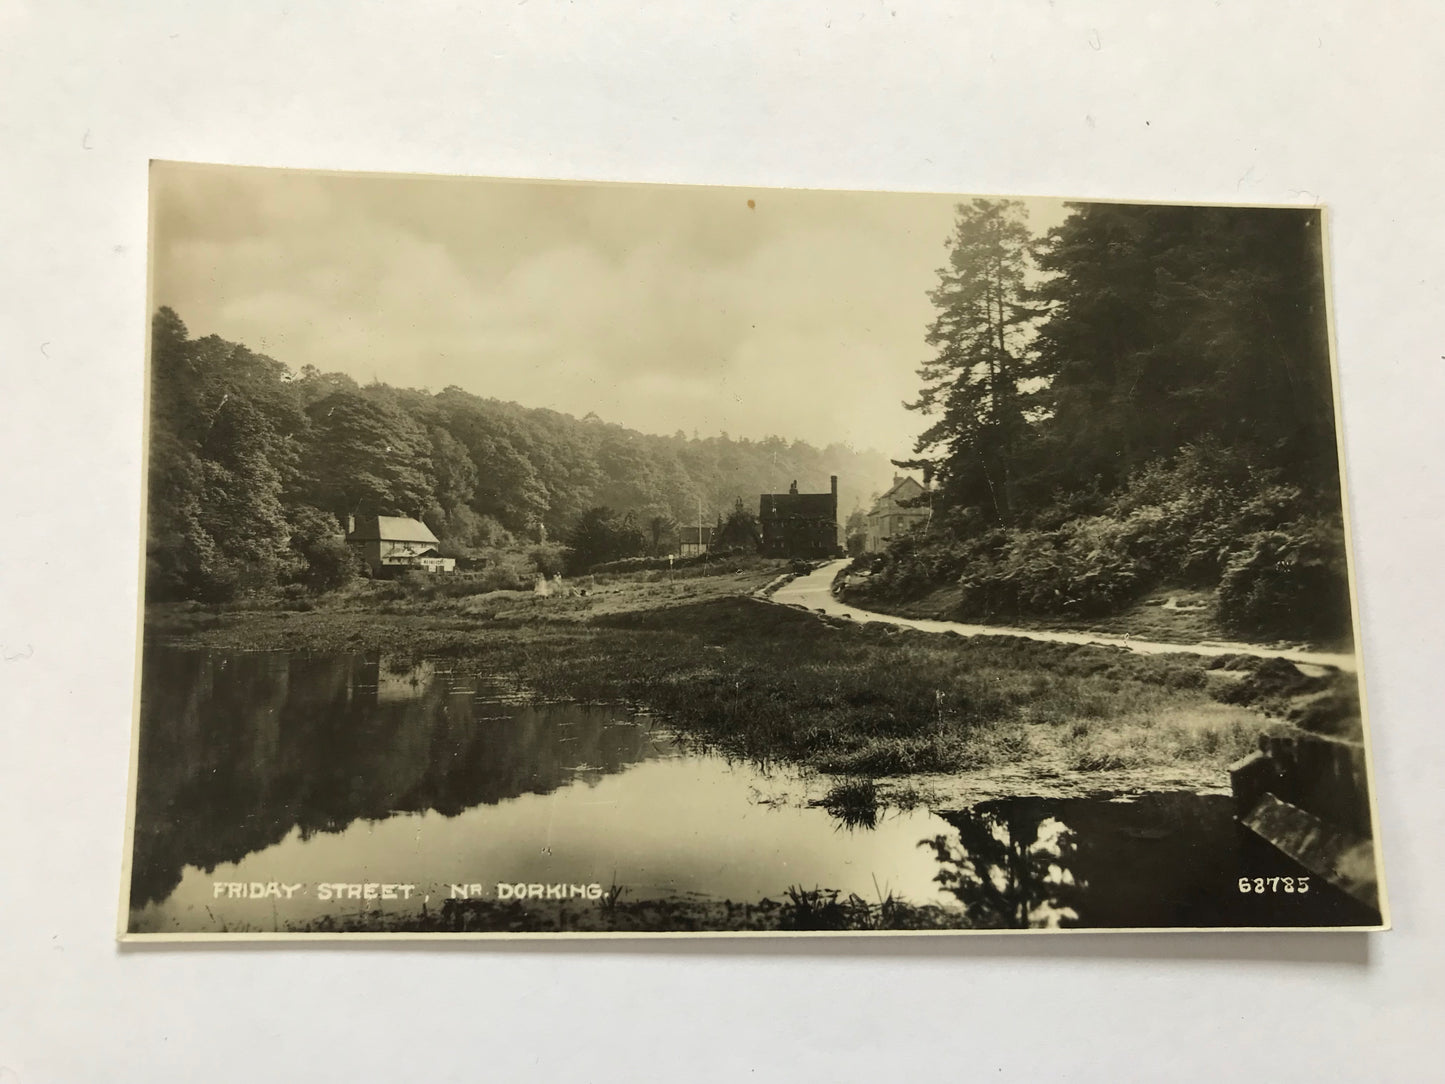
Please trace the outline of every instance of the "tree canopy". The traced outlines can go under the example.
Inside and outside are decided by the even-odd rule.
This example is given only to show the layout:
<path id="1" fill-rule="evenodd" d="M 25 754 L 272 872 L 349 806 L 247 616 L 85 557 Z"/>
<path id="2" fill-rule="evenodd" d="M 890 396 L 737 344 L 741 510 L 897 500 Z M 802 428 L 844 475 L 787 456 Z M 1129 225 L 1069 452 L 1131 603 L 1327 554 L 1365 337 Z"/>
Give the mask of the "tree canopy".
<path id="1" fill-rule="evenodd" d="M 645 434 L 602 422 L 485 398 L 452 386 L 436 393 L 375 383 L 361 387 L 349 376 L 305 367 L 299 370 L 215 336 L 193 339 L 177 313 L 162 307 L 153 319 L 147 590 L 152 598 L 222 598 L 273 584 L 334 585 L 345 574 L 341 527 L 347 513 L 419 516 L 436 532 L 447 555 L 575 536 L 585 513 L 601 507 L 618 530 L 626 522 L 626 553 L 657 550 L 675 540 L 677 524 L 709 520 L 792 477 L 823 489 L 835 473 L 865 494 L 890 475 L 885 457 L 836 444 L 822 448 L 774 437 L 763 440 Z"/>
<path id="2" fill-rule="evenodd" d="M 1023 382 L 1032 373 L 1028 337 L 1032 315 L 1025 282 L 1031 243 L 1024 207 L 1020 202 L 978 199 L 959 207 L 955 230 L 948 242 L 949 264 L 939 271 L 939 286 L 929 295 L 938 312 L 925 340 L 937 353 L 918 370 L 923 383 L 918 400 L 906 406 L 937 418 L 917 440 L 916 453 L 942 452 L 931 464 L 938 486 L 952 502 L 991 508 L 995 519 L 1007 522 L 1013 502 L 1014 460 L 1025 428 Z"/>
<path id="3" fill-rule="evenodd" d="M 933 301 L 938 311 L 925 339 L 936 353 L 920 367 L 921 395 L 911 406 L 932 420 L 908 462 L 937 478 L 933 537 L 897 543 L 869 590 L 908 596 L 946 586 L 957 590 L 956 613 L 970 617 L 1106 613 L 1164 582 L 1218 587 L 1219 615 L 1242 632 L 1346 637 L 1349 615 L 1319 214 L 1308 209 L 1079 204 L 1043 238 L 1031 238 L 1020 204 L 977 199 L 960 207 Z"/>

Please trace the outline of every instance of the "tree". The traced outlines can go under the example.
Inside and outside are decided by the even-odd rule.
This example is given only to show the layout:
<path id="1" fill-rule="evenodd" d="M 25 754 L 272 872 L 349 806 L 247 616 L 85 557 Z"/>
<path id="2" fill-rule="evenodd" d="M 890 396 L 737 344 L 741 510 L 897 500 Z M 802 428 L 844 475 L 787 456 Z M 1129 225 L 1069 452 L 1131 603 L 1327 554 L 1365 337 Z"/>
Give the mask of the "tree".
<path id="1" fill-rule="evenodd" d="M 445 532 L 440 538 L 442 556 L 463 557 L 473 556 L 470 551 L 477 548 L 494 548 L 511 546 L 515 541 L 515 536 L 493 517 L 476 513 L 468 506 L 462 505 L 446 518 Z"/>
<path id="2" fill-rule="evenodd" d="M 645 540 L 630 516 L 619 517 L 615 511 L 605 506 L 595 506 L 582 514 L 565 539 L 571 551 L 570 570 L 574 573 L 582 572 L 595 565 L 627 557 L 640 555 L 645 547 Z"/>
<path id="3" fill-rule="evenodd" d="M 273 583 L 287 556 L 291 530 L 281 503 L 282 478 L 276 466 L 278 437 L 261 411 L 243 398 L 225 398 L 213 412 L 212 423 L 201 446 L 203 484 L 200 499 L 199 524 L 215 543 L 216 557 L 206 572 L 211 594 L 222 597 Z"/>
<path id="4" fill-rule="evenodd" d="M 301 419 L 280 380 L 283 365 L 213 336 L 192 341 L 182 320 L 171 310 L 163 307 L 153 318 L 151 362 L 152 387 L 151 452 L 147 527 L 148 594 L 154 598 L 189 597 L 223 601 L 244 590 L 273 583 L 288 559 L 289 528 L 282 505 L 283 487 L 295 474 L 296 444 L 293 435 Z"/>
<path id="5" fill-rule="evenodd" d="M 336 517 L 313 507 L 302 505 L 290 509 L 288 515 L 291 527 L 290 546 L 300 560 L 294 579 L 315 591 L 327 591 L 343 586 L 355 577 L 359 568 L 359 558 L 346 542 Z"/>
<path id="6" fill-rule="evenodd" d="M 954 507 L 985 507 L 997 522 L 1008 522 L 1013 504 L 1014 460 L 1026 428 L 1021 382 L 1031 374 L 1028 339 L 1036 311 L 1029 306 L 1025 280 L 1031 245 L 1024 206 L 1020 202 L 978 199 L 958 206 L 954 232 L 948 243 L 949 265 L 939 270 L 939 286 L 928 295 L 939 311 L 925 339 L 937 354 L 918 369 L 923 385 L 918 399 L 904 406 L 938 418 L 916 441 L 913 459 L 901 464 L 916 469 L 933 467 L 942 501 Z"/>
<path id="7" fill-rule="evenodd" d="M 297 397 L 303 409 L 315 402 L 339 391 L 347 391 L 360 394 L 360 387 L 354 378 L 342 373 L 324 373 L 312 364 L 303 366 L 299 375 L 294 382 Z"/>
<path id="8" fill-rule="evenodd" d="M 432 426 L 429 432 L 431 440 L 431 461 L 435 481 L 435 504 L 430 518 L 435 518 L 438 522 L 431 524 L 442 538 L 462 532 L 475 522 L 476 513 L 470 507 L 475 497 L 478 481 L 478 472 L 466 448 L 441 426 Z"/>
<path id="9" fill-rule="evenodd" d="M 940 351 L 917 407 L 943 414 L 918 449 L 940 446 L 937 510 L 952 532 L 891 549 L 869 590 L 909 598 L 943 582 L 960 586 L 957 616 L 990 618 L 1003 613 L 1101 614 L 1115 611 L 1153 586 L 1218 587 L 1218 616 L 1241 635 L 1334 637 L 1349 635 L 1348 591 L 1338 477 L 1319 214 L 1308 209 L 1077 204 L 1041 244 L 1030 247 L 1014 232 L 1011 265 L 991 239 L 1007 235 L 984 200 L 963 211 L 935 300 L 942 310 L 929 335 Z M 1042 279 L 1025 292 L 1022 269 L 1030 255 Z"/>
<path id="10" fill-rule="evenodd" d="M 836 444 L 823 449 L 775 437 L 757 441 L 642 434 L 611 424 L 479 397 L 452 386 L 438 394 L 374 383 L 362 388 L 351 377 L 306 366 L 297 374 L 276 360 L 213 335 L 194 340 L 176 312 L 164 307 L 154 314 L 152 331 L 147 561 L 149 597 L 218 599 L 300 576 L 328 550 L 339 561 L 335 535 L 312 517 L 317 510 L 339 518 L 348 512 L 419 515 L 432 525 L 449 555 L 568 535 L 590 508 L 614 508 L 611 547 L 618 555 L 670 549 L 674 520 L 694 524 L 702 509 L 728 508 L 735 495 L 772 491 L 786 477 L 823 489 L 830 473 L 864 492 L 887 479 L 891 468 L 882 456 Z"/>
<path id="11" fill-rule="evenodd" d="M 858 557 L 865 552 L 867 541 L 867 514 L 861 507 L 853 511 L 847 518 L 845 529 L 845 541 L 848 554 L 852 557 Z"/>
<path id="12" fill-rule="evenodd" d="M 661 493 L 654 470 L 655 458 L 642 440 L 634 439 L 636 435 L 617 428 L 617 432 L 608 432 L 599 445 L 596 455 L 597 462 L 602 474 L 602 484 L 596 496 L 602 504 L 632 510 L 645 508 L 659 502 Z"/>
<path id="13" fill-rule="evenodd" d="M 652 556 L 659 556 L 672 551 L 672 545 L 677 539 L 679 523 L 668 513 L 657 513 L 647 519 L 646 528 L 650 544 L 650 552 Z"/>
<path id="14" fill-rule="evenodd" d="M 756 553 L 761 545 L 761 532 L 757 517 L 744 507 L 740 498 L 726 519 L 720 522 L 715 531 L 711 549 L 719 553 Z"/>
<path id="15" fill-rule="evenodd" d="M 512 532 L 525 532 L 544 517 L 549 505 L 548 491 L 530 460 L 519 450 L 508 431 L 513 428 L 494 403 L 471 395 L 456 388 L 448 388 L 435 399 L 446 429 L 466 450 L 477 472 L 472 508 L 480 514 L 494 517 Z"/>
<path id="16" fill-rule="evenodd" d="M 1293 478 L 1335 495 L 1335 440 L 1318 214 L 1308 210 L 1082 204 L 1049 236 L 1038 263 L 1051 276 L 1038 292 L 1050 309 L 1035 342 L 1040 366 L 1051 382 L 1043 395 L 1049 418 L 1041 430 L 1039 490 L 1077 491 L 1093 485 L 1105 494 L 1122 486 L 1132 471 L 1207 437 L 1260 466 L 1287 466 Z"/>
<path id="17" fill-rule="evenodd" d="M 317 401 L 306 411 L 312 423 L 305 469 L 317 504 L 340 513 L 356 511 L 378 514 L 420 515 L 434 500 L 430 437 L 418 423 L 400 410 L 355 393 L 341 391 Z"/>

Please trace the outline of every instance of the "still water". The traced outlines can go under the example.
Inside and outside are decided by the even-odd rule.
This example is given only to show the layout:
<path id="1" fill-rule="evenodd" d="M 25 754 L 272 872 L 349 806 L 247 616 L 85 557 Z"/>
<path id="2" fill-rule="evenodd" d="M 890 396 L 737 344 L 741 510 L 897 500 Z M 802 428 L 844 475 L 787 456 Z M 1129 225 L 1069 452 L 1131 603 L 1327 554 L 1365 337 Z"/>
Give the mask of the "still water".
<path id="1" fill-rule="evenodd" d="M 449 661 L 355 655 L 194 651 L 150 646 L 143 661 L 142 722 L 129 925 L 134 932 L 194 932 L 287 929 L 320 919 L 437 908 L 459 886 L 476 885 L 490 896 L 499 884 L 594 885 L 624 889 L 623 899 L 779 900 L 791 886 L 949 907 L 963 926 L 1121 926 L 1328 922 L 1318 915 L 1249 913 L 1231 893 L 1245 857 L 1225 797 L 1170 793 L 1122 801 L 1014 799 L 941 815 L 923 809 L 832 812 L 816 803 L 831 782 L 789 768 L 737 761 L 691 746 L 653 719 L 618 707 L 531 703 L 488 676 L 458 669 Z M 329 900 L 319 884 L 415 885 L 386 899 Z M 253 886 L 278 886 L 254 899 Z"/>

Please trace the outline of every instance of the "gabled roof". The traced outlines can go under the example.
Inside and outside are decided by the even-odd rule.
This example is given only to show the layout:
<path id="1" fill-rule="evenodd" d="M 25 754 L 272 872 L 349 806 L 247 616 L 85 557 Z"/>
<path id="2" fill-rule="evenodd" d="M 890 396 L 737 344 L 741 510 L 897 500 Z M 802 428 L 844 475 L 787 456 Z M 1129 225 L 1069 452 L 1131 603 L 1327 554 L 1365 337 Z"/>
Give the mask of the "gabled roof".
<path id="1" fill-rule="evenodd" d="M 706 545 L 710 542 L 714 529 L 710 526 L 704 526 L 700 528 L 696 526 L 683 526 L 680 532 L 680 540 L 682 544 L 699 544 L 699 530 L 702 535 L 701 542 Z"/>
<path id="2" fill-rule="evenodd" d="M 425 524 L 411 517 L 381 516 L 357 516 L 356 529 L 347 537 L 354 541 L 386 541 L 439 543 L 438 538 Z"/>
<path id="3" fill-rule="evenodd" d="M 923 486 L 913 478 L 906 476 L 896 477 L 892 485 L 874 503 L 871 514 L 880 510 L 887 501 L 901 501 L 914 499 L 926 492 Z M 917 510 L 924 511 L 921 505 Z M 902 511 L 911 511 L 914 509 L 905 509 Z"/>
<path id="4" fill-rule="evenodd" d="M 882 499 L 893 497 L 900 497 L 907 499 L 914 497 L 924 492 L 924 487 L 912 477 L 905 475 L 896 478 L 893 484 L 883 495 Z M 900 492 L 906 488 L 911 491 L 905 494 Z"/>

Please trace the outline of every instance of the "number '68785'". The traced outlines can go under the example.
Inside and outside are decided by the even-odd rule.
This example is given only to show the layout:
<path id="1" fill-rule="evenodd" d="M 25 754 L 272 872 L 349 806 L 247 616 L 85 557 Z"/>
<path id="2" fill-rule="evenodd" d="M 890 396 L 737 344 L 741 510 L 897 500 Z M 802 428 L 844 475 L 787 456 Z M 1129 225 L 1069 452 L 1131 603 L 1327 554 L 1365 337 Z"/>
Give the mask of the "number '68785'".
<path id="1" fill-rule="evenodd" d="M 1309 877 L 1303 876 L 1240 877 L 1238 881 L 1238 889 L 1240 893 L 1306 893 L 1310 890 Z"/>

